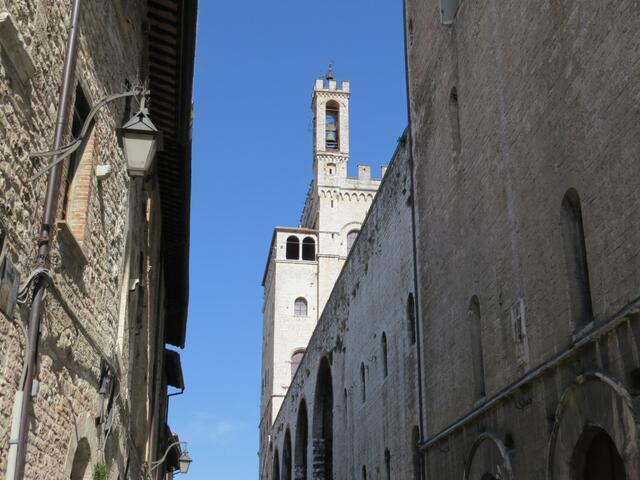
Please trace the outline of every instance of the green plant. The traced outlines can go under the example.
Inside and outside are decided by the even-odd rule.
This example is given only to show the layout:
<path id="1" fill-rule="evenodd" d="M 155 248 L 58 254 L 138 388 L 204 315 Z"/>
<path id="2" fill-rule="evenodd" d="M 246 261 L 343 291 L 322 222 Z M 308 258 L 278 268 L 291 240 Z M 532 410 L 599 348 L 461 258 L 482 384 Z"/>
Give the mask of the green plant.
<path id="1" fill-rule="evenodd" d="M 107 468 L 105 464 L 100 462 L 95 465 L 93 476 L 93 480 L 107 480 Z"/>

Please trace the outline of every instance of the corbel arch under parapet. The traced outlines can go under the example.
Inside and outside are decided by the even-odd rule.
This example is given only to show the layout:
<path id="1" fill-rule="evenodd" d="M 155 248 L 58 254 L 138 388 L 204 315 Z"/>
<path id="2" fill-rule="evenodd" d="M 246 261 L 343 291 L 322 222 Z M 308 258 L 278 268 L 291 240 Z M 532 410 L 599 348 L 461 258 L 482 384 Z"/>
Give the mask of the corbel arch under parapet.
<path id="1" fill-rule="evenodd" d="M 593 372 L 579 375 L 573 384 L 564 391 L 556 410 L 555 421 L 548 447 L 547 480 L 581 480 L 584 476 L 578 464 L 585 453 L 580 451 L 584 446 L 584 437 L 592 431 L 600 431 L 606 433 L 622 459 L 627 478 L 640 478 L 640 458 L 638 446 L 638 417 L 634 410 L 631 396 L 625 387 L 618 381 L 600 372 Z"/>
<path id="2" fill-rule="evenodd" d="M 509 452 L 503 442 L 497 434 L 489 432 L 484 432 L 477 437 L 470 450 L 465 467 L 464 480 L 485 480 L 489 478 L 493 478 L 503 480 L 513 480 L 513 474 Z"/>

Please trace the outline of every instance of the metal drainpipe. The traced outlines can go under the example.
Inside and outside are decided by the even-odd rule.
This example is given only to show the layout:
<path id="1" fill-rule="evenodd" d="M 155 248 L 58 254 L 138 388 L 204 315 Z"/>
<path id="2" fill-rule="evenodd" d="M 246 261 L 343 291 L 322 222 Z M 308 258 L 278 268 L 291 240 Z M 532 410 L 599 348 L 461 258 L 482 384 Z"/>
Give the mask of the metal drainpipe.
<path id="1" fill-rule="evenodd" d="M 37 365 L 37 356 L 44 295 L 46 287 L 46 282 L 41 280 L 35 283 L 29 319 L 29 343 L 31 347 L 27 361 L 27 374 L 24 383 L 19 425 L 18 450 L 16 465 L 16 480 L 22 480 L 24 475 L 28 435 L 29 417 L 31 405 L 31 393 Z M 63 144 L 63 139 L 69 114 L 72 86 L 75 76 L 75 66 L 77 57 L 80 5 L 82 0 L 73 0 L 71 18 L 71 24 L 68 37 L 63 69 L 63 80 L 58 102 L 58 110 L 54 136 L 53 149 L 57 151 Z M 37 239 L 38 246 L 36 264 L 40 267 L 48 267 L 51 244 L 54 234 L 57 207 L 63 166 L 60 162 L 49 173 L 40 233 Z"/>
<path id="2" fill-rule="evenodd" d="M 414 308 L 416 335 L 416 347 L 418 382 L 419 424 L 419 443 L 422 444 L 425 436 L 425 430 L 423 390 L 422 359 L 420 297 L 418 272 L 417 245 L 416 212 L 416 201 L 417 201 L 415 184 L 414 171 L 413 141 L 411 115 L 410 88 L 408 52 L 409 46 L 408 42 L 407 21 L 407 0 L 403 0 L 403 5 L 405 74 L 407 105 L 408 125 L 407 140 L 409 151 L 411 194 L 412 199 L 411 206 L 412 238 L 414 286 Z M 426 477 L 426 457 L 421 452 L 420 457 L 421 470 L 420 477 L 424 480 Z"/>

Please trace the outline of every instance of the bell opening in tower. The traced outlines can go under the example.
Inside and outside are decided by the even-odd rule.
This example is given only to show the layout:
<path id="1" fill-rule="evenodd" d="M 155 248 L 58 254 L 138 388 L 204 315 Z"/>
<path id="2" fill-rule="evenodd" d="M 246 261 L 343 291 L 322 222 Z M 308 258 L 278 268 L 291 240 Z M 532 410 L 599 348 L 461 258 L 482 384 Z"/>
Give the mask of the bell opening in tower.
<path id="1" fill-rule="evenodd" d="M 326 106 L 326 126 L 325 128 L 326 150 L 339 150 L 339 105 L 334 101 L 329 101 Z"/>

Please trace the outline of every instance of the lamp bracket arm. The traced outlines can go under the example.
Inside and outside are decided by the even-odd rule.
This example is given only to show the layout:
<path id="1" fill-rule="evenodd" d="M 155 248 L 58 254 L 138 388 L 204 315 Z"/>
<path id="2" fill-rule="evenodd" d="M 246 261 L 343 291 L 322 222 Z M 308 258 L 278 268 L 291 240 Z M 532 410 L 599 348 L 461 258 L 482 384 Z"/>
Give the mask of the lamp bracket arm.
<path id="1" fill-rule="evenodd" d="M 52 162 L 28 179 L 32 182 L 69 156 L 81 146 L 85 139 L 85 137 L 94 118 L 100 109 L 107 104 L 118 99 L 132 96 L 145 98 L 151 92 L 141 87 L 137 87 L 130 91 L 114 94 L 104 97 L 96 103 L 89 113 L 84 123 L 78 138 L 74 139 L 66 145 L 56 150 L 45 151 L 41 152 L 36 152 L 29 154 L 29 158 L 40 157 L 57 157 Z"/>
<path id="2" fill-rule="evenodd" d="M 183 443 L 184 442 L 177 441 L 168 446 L 163 456 L 160 460 L 154 462 L 150 462 L 150 464 L 149 473 L 153 472 L 156 468 L 160 466 L 166 459 L 170 450 L 174 447 Z"/>

